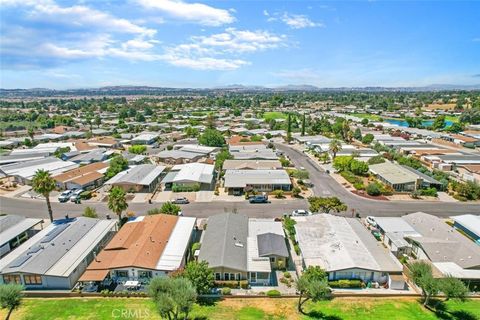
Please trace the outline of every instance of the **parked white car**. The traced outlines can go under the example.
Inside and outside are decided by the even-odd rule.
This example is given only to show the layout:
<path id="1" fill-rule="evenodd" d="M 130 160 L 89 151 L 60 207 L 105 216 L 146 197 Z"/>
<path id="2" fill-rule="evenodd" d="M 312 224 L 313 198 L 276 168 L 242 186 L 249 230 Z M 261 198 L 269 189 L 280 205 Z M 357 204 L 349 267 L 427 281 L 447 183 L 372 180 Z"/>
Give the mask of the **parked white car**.
<path id="1" fill-rule="evenodd" d="M 73 190 L 66 190 L 64 191 L 60 194 L 58 198 L 59 202 L 65 202 L 69 200 L 72 194 Z"/>
<path id="2" fill-rule="evenodd" d="M 77 189 L 71 194 L 70 199 L 70 201 L 73 202 L 77 202 L 80 198 L 81 193 L 85 190 L 81 189 Z"/>
<path id="3" fill-rule="evenodd" d="M 312 215 L 312 212 L 311 212 L 307 210 L 301 209 L 297 209 L 292 212 L 291 216 L 308 216 Z"/>
<path id="4" fill-rule="evenodd" d="M 375 221 L 374 217 L 370 216 L 367 216 L 365 220 L 367 224 L 373 227 L 376 227 L 377 225 L 376 221 Z"/>

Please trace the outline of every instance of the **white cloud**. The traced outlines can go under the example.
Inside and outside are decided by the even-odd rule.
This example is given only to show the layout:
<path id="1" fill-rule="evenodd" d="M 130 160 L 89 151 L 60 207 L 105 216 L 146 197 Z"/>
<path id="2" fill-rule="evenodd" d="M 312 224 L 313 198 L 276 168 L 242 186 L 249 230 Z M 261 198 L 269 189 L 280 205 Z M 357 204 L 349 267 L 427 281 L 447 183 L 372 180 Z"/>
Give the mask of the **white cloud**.
<path id="1" fill-rule="evenodd" d="M 232 10 L 227 10 L 215 8 L 201 3 L 189 3 L 178 0 L 137 0 L 139 4 L 148 9 L 156 9 L 176 18 L 208 26 L 219 26 L 232 23 L 235 21 L 235 17 L 231 14 Z"/>
<path id="2" fill-rule="evenodd" d="M 286 37 L 282 35 L 276 35 L 266 31 L 260 30 L 253 31 L 247 30 L 238 30 L 234 28 L 228 28 L 222 33 L 214 34 L 207 36 L 198 36 L 192 37 L 190 42 L 167 48 L 164 60 L 173 65 L 191 68 L 201 70 L 233 70 L 250 63 L 238 57 L 239 55 L 249 53 L 285 46 Z"/>
<path id="3" fill-rule="evenodd" d="M 281 21 L 288 25 L 290 28 L 295 29 L 299 29 L 311 27 L 324 27 L 324 23 L 314 22 L 311 20 L 305 15 L 292 14 L 284 13 L 281 18 Z"/>

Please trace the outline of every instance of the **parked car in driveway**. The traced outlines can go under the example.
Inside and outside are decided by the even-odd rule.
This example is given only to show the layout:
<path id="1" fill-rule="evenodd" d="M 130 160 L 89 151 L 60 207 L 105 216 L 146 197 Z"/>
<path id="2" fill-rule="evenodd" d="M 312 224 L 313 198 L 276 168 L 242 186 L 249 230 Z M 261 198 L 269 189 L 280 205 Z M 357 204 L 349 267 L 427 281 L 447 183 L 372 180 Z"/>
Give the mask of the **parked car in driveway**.
<path id="1" fill-rule="evenodd" d="M 258 196 L 253 196 L 249 198 L 249 203 L 269 203 L 268 196 L 266 195 L 256 195 Z"/>
<path id="2" fill-rule="evenodd" d="M 175 198 L 172 202 L 175 204 L 189 204 L 189 200 L 185 197 L 177 197 L 179 198 Z"/>
<path id="3" fill-rule="evenodd" d="M 81 193 L 85 190 L 81 189 L 77 189 L 74 191 L 73 192 L 70 197 L 70 201 L 73 202 L 77 202 L 81 199 L 80 198 Z"/>
<path id="4" fill-rule="evenodd" d="M 291 216 L 308 216 L 312 215 L 312 212 L 311 212 L 307 210 L 301 209 L 297 209 L 292 212 Z"/>
<path id="5" fill-rule="evenodd" d="M 74 190 L 65 190 L 60 194 L 58 198 L 59 202 L 67 202 L 70 198 Z"/>
<path id="6" fill-rule="evenodd" d="M 365 220 L 367 224 L 373 227 L 376 227 L 377 225 L 377 224 L 373 217 L 371 216 L 367 216 Z"/>

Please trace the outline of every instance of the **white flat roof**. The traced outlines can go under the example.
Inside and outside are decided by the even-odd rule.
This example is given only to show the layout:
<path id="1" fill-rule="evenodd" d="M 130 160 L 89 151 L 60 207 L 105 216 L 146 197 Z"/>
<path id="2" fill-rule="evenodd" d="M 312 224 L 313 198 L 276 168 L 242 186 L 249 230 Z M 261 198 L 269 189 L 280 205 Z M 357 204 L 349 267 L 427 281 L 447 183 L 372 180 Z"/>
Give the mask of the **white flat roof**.
<path id="1" fill-rule="evenodd" d="M 437 262 L 432 264 L 445 275 L 450 275 L 456 278 L 463 279 L 480 279 L 480 270 L 470 269 L 464 269 L 453 262 Z"/>
<path id="2" fill-rule="evenodd" d="M 452 219 L 457 223 L 461 225 L 479 237 L 480 237 L 480 215 L 466 214 L 465 215 L 453 216 Z"/>
<path id="3" fill-rule="evenodd" d="M 9 228 L 4 231 L 5 232 L 0 233 L 0 247 L 4 244 L 8 242 L 29 229 L 38 224 L 42 221 L 42 219 L 26 218 L 25 218 Z"/>
<path id="4" fill-rule="evenodd" d="M 191 234 L 196 222 L 196 218 L 192 217 L 179 217 L 167 243 L 157 264 L 156 269 L 159 270 L 165 270 L 170 271 L 178 269 L 181 266 L 186 250 L 188 250 Z"/>
<path id="5" fill-rule="evenodd" d="M 189 163 L 187 164 L 182 164 L 174 166 L 171 171 L 179 171 L 175 177 L 173 178 L 173 182 L 190 182 L 211 183 L 213 177 L 214 165 L 199 163 Z"/>

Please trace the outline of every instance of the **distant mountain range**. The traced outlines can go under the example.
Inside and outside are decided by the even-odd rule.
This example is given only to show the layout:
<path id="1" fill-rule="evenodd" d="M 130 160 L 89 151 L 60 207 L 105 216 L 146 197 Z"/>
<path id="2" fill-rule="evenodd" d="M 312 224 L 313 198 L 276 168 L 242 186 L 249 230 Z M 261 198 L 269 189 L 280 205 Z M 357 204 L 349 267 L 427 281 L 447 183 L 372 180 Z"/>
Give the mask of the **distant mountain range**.
<path id="1" fill-rule="evenodd" d="M 139 86 L 112 86 L 96 88 L 84 88 L 60 90 L 44 88 L 18 89 L 0 89 L 0 98 L 42 97 L 71 96 L 104 96 L 109 95 L 113 96 L 130 95 L 168 95 L 191 94 L 205 94 L 217 92 L 232 92 L 257 93 L 264 92 L 268 93 L 275 92 L 415 92 L 438 91 L 467 91 L 480 90 L 480 84 L 474 85 L 464 85 L 436 84 L 420 87 L 338 87 L 334 88 L 318 87 L 311 85 L 304 84 L 300 85 L 288 85 L 275 87 L 255 86 L 249 86 L 236 84 L 221 87 L 205 88 L 177 88 L 161 87 Z"/>

